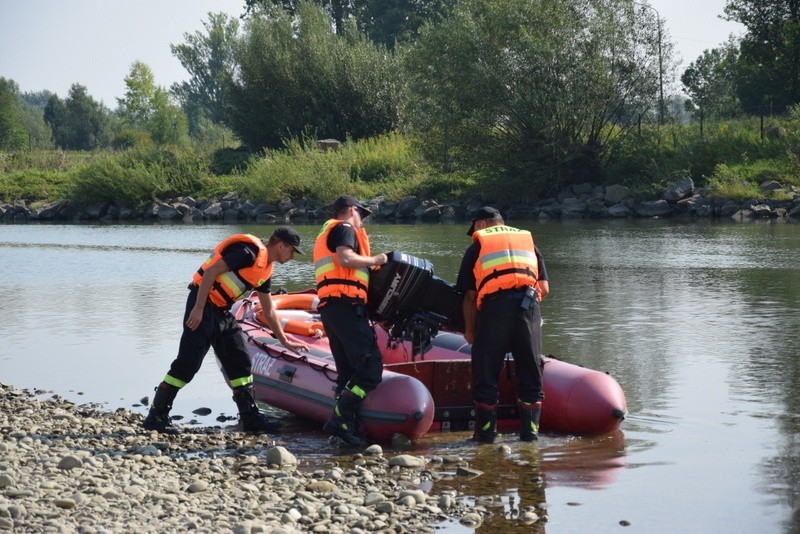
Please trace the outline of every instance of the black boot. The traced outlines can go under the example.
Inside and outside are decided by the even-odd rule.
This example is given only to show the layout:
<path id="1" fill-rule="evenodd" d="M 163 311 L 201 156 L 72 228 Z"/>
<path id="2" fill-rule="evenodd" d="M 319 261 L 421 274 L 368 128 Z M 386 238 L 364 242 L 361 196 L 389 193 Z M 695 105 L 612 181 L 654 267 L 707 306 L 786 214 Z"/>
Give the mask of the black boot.
<path id="1" fill-rule="evenodd" d="M 340 438 L 349 446 L 358 447 L 365 445 L 365 441 L 358 431 L 357 414 L 358 410 L 363 399 L 348 390 L 344 390 L 338 398 L 334 408 L 332 417 L 325 423 L 323 429 L 331 434 Z"/>
<path id="2" fill-rule="evenodd" d="M 496 434 L 497 408 L 497 404 L 491 405 L 475 402 L 475 430 L 472 440 L 483 443 L 494 443 Z"/>
<path id="3" fill-rule="evenodd" d="M 527 442 L 538 440 L 539 421 L 540 417 L 542 404 L 541 402 L 531 403 L 527 403 L 517 400 L 520 423 L 520 440 Z"/>
<path id="4" fill-rule="evenodd" d="M 250 384 L 245 386 L 240 386 L 233 388 L 233 398 L 238 408 L 241 425 L 244 432 L 261 434 L 259 433 L 276 432 L 280 426 L 280 422 L 270 420 L 260 412 L 255 401 L 254 392 L 254 386 Z"/>
<path id="5" fill-rule="evenodd" d="M 174 400 L 179 390 L 179 388 L 163 382 L 155 388 L 155 394 L 147 416 L 142 425 L 146 430 L 154 430 L 162 433 L 177 434 L 181 431 L 172 425 L 169 414 Z"/>

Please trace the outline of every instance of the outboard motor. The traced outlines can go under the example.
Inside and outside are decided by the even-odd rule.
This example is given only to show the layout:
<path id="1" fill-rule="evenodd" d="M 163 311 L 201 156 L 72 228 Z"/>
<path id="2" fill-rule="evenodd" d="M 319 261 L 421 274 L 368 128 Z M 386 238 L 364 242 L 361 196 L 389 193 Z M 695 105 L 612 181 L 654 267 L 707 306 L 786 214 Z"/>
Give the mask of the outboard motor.
<path id="1" fill-rule="evenodd" d="M 451 284 L 433 275 L 433 266 L 429 261 L 399 252 L 390 252 L 388 263 L 371 272 L 368 294 L 368 307 L 371 318 L 382 325 L 393 339 L 410 341 L 412 345 L 412 355 L 424 354 L 430 346 L 431 340 L 442 328 L 452 331 L 463 331 L 462 296 Z"/>

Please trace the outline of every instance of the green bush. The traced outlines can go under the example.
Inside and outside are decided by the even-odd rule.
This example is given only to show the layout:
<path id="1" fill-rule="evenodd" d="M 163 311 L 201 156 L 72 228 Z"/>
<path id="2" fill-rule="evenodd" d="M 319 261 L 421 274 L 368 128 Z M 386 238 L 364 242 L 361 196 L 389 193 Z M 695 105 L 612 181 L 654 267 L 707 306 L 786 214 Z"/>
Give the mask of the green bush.
<path id="1" fill-rule="evenodd" d="M 124 207 L 137 208 L 156 197 L 165 191 L 166 184 L 163 178 L 152 172 L 144 162 L 131 159 L 127 161 L 120 157 L 106 157 L 93 162 L 74 171 L 69 192 L 70 198 L 80 205 L 84 205 L 98 202 L 111 202 Z"/>
<path id="2" fill-rule="evenodd" d="M 112 147 L 117 150 L 126 150 L 136 148 L 147 150 L 152 149 L 154 145 L 153 141 L 148 133 L 143 131 L 129 128 L 124 128 L 117 132 L 112 141 Z"/>
<path id="3" fill-rule="evenodd" d="M 7 173 L 0 173 L 0 200 L 8 202 L 19 199 L 25 199 L 29 201 L 44 201 L 64 198 L 71 176 L 66 172 L 43 168 L 41 169 L 32 169 L 20 170 Z"/>
<path id="4" fill-rule="evenodd" d="M 251 159 L 253 158 L 253 154 L 245 149 L 221 148 L 214 151 L 211 160 L 211 168 L 215 175 L 224 175 L 241 172 L 247 169 Z"/>
<path id="5" fill-rule="evenodd" d="M 242 193 L 251 198 L 264 201 L 274 201 L 284 198 L 302 198 L 326 202 L 345 192 L 364 198 L 383 195 L 390 200 L 396 200 L 410 194 L 421 194 L 430 180 L 431 169 L 411 148 L 409 141 L 401 134 L 388 134 L 367 140 L 346 142 L 339 150 L 320 151 L 313 139 L 287 141 L 285 150 L 268 150 L 262 158 L 254 159 L 241 177 Z"/>

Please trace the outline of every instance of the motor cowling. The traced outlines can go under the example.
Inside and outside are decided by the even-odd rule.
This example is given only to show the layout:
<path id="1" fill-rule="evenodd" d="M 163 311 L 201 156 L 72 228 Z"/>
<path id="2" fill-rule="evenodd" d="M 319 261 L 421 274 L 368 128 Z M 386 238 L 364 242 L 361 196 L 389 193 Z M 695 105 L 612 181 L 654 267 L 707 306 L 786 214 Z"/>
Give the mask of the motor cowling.
<path id="1" fill-rule="evenodd" d="M 434 275 L 433 265 L 429 261 L 400 252 L 391 252 L 387 263 L 371 273 L 368 294 L 368 307 L 371 318 L 382 325 L 394 339 L 411 341 L 414 354 L 424 353 L 430 344 L 430 340 L 442 328 L 451 331 L 463 331 L 462 301 L 464 296 L 452 285 Z"/>

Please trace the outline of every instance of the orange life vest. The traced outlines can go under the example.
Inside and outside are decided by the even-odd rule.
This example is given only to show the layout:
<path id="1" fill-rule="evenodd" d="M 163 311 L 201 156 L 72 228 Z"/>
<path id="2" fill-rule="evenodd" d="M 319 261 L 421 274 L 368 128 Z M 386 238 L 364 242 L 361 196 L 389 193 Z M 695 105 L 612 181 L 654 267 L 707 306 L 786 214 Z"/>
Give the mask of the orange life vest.
<path id="1" fill-rule="evenodd" d="M 193 276 L 193 283 L 199 287 L 202 280 L 203 273 L 211 266 L 222 259 L 224 250 L 231 245 L 237 243 L 246 243 L 254 245 L 258 248 L 258 253 L 252 266 L 234 271 L 229 271 L 221 274 L 215 279 L 209 294 L 209 301 L 218 307 L 225 309 L 229 308 L 235 301 L 243 297 L 248 290 L 259 287 L 270 278 L 273 270 L 273 263 L 268 261 L 268 251 L 260 239 L 250 234 L 239 234 L 228 237 L 216 246 L 212 253 Z"/>
<path id="2" fill-rule="evenodd" d="M 370 273 L 367 267 L 352 269 L 343 267 L 339 264 L 336 252 L 329 250 L 327 243 L 331 230 L 344 221 L 331 219 L 325 222 L 320 233 L 316 238 L 313 255 L 318 296 L 322 299 L 333 297 L 347 297 L 361 300 L 366 304 Z M 359 249 L 358 254 L 370 256 L 369 240 L 365 228 L 355 229 L 356 237 Z"/>
<path id="3" fill-rule="evenodd" d="M 483 300 L 486 296 L 501 290 L 523 288 L 527 286 L 535 287 L 539 272 L 533 239 L 530 232 L 499 224 L 473 233 L 473 241 L 480 243 L 480 253 L 473 269 L 478 294 L 477 299 L 477 306 L 479 310 Z"/>

